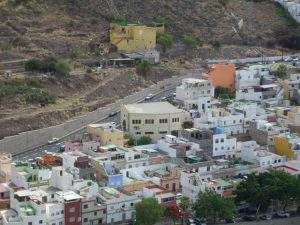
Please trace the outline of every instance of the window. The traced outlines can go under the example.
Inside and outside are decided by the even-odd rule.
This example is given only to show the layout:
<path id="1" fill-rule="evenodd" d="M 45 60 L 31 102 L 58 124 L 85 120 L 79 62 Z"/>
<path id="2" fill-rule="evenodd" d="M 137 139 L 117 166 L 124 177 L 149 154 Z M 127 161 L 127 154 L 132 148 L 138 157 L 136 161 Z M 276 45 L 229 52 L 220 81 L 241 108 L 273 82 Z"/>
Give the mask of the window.
<path id="1" fill-rule="evenodd" d="M 166 184 L 166 189 L 170 188 L 169 187 L 169 184 Z"/>
<path id="2" fill-rule="evenodd" d="M 217 139 L 216 138 L 215 143 L 219 143 L 219 139 Z"/>
<path id="3" fill-rule="evenodd" d="M 153 132 L 145 132 L 145 135 L 149 135 L 154 134 Z"/>
<path id="4" fill-rule="evenodd" d="M 159 119 L 159 123 L 168 123 L 168 120 L 166 119 Z"/>
<path id="5" fill-rule="evenodd" d="M 97 212 L 94 212 L 94 216 L 97 216 Z"/>
<path id="6" fill-rule="evenodd" d="M 160 131 L 159 134 L 167 134 L 169 132 L 165 131 Z"/>
<path id="7" fill-rule="evenodd" d="M 179 118 L 172 118 L 172 122 L 174 123 L 175 122 L 179 122 Z"/>
<path id="8" fill-rule="evenodd" d="M 59 225 L 63 225 L 63 222 L 61 221 L 60 220 Z"/>
<path id="9" fill-rule="evenodd" d="M 141 120 L 132 120 L 132 124 L 141 124 Z"/>
<path id="10" fill-rule="evenodd" d="M 134 203 L 130 203 L 130 206 L 134 206 Z"/>
<path id="11" fill-rule="evenodd" d="M 146 119 L 145 122 L 145 124 L 154 124 L 154 119 Z"/>
<path id="12" fill-rule="evenodd" d="M 43 220 L 39 220 L 39 224 L 42 224 L 43 222 Z"/>
<path id="13" fill-rule="evenodd" d="M 233 120 L 233 124 L 237 123 L 235 122 L 237 121 Z"/>
<path id="14" fill-rule="evenodd" d="M 56 225 L 56 223 L 52 223 L 52 225 Z"/>
<path id="15" fill-rule="evenodd" d="M 224 141 L 223 137 L 221 140 L 221 143 L 225 142 Z"/>
<path id="16" fill-rule="evenodd" d="M 75 222 L 75 217 L 70 217 L 69 220 L 69 222 Z"/>
<path id="17" fill-rule="evenodd" d="M 136 132 L 137 135 L 140 135 L 142 133 L 140 132 Z"/>
<path id="18" fill-rule="evenodd" d="M 84 209 L 87 209 L 88 207 L 88 205 L 86 203 L 84 206 Z"/>
<path id="19" fill-rule="evenodd" d="M 84 222 L 88 222 L 88 218 L 84 218 L 83 221 Z"/>
<path id="20" fill-rule="evenodd" d="M 72 206 L 69 210 L 70 214 L 71 213 L 75 212 L 75 208 L 73 207 Z"/>
<path id="21" fill-rule="evenodd" d="M 64 210 L 61 210 L 61 214 L 64 214 Z"/>

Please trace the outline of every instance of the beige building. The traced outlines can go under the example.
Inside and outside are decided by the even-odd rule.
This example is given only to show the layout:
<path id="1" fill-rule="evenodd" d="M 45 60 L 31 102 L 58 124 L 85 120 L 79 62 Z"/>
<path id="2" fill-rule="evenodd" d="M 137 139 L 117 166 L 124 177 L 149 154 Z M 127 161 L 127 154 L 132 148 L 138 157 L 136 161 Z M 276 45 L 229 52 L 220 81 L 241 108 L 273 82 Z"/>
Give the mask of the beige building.
<path id="1" fill-rule="evenodd" d="M 288 111 L 288 123 L 293 126 L 300 126 L 300 107 L 293 107 L 290 111 L 289 113 Z"/>
<path id="2" fill-rule="evenodd" d="M 122 130 L 117 129 L 115 123 L 106 123 L 104 124 L 90 124 L 87 126 L 87 130 L 94 140 L 97 140 L 103 145 L 113 144 L 117 146 L 123 146 L 124 144 L 124 134 Z"/>
<path id="3" fill-rule="evenodd" d="M 131 136 L 137 139 L 143 136 L 148 136 L 154 141 L 163 138 L 166 134 L 170 134 L 177 135 L 182 128 L 182 123 L 190 119 L 189 113 L 181 109 L 179 109 L 167 102 L 153 102 L 151 103 L 130 104 L 121 106 L 121 120 L 122 126 L 124 131 L 128 132 Z"/>
<path id="4" fill-rule="evenodd" d="M 12 158 L 11 154 L 2 153 L 0 156 L 0 183 L 5 183 L 9 181 L 11 177 L 11 168 Z"/>

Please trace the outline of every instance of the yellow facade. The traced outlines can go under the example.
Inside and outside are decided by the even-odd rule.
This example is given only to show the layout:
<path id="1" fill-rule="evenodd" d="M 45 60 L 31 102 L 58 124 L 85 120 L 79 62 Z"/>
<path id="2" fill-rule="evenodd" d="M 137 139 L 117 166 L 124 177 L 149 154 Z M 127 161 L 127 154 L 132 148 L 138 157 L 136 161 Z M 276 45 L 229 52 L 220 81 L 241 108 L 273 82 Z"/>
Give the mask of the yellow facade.
<path id="1" fill-rule="evenodd" d="M 124 139 L 124 135 L 123 131 L 113 128 L 114 129 L 110 129 L 102 127 L 99 125 L 95 124 L 91 124 L 87 126 L 87 130 L 90 135 L 95 139 L 97 140 L 103 145 L 113 144 L 117 146 L 123 147 L 124 145 L 125 140 Z"/>
<path id="2" fill-rule="evenodd" d="M 295 157 L 295 153 L 294 152 L 291 148 L 291 145 L 286 137 L 276 137 L 274 142 L 275 144 L 275 153 L 282 156 L 285 156 L 289 159 L 293 159 Z"/>
<path id="3" fill-rule="evenodd" d="M 130 53 L 131 52 L 142 51 L 146 51 L 154 49 L 156 46 L 156 39 L 157 29 L 153 27 L 148 27 L 144 25 L 131 24 L 123 25 L 122 25 L 114 23 L 111 24 L 110 35 L 110 43 L 116 46 L 120 52 L 121 51 L 122 51 Z"/>

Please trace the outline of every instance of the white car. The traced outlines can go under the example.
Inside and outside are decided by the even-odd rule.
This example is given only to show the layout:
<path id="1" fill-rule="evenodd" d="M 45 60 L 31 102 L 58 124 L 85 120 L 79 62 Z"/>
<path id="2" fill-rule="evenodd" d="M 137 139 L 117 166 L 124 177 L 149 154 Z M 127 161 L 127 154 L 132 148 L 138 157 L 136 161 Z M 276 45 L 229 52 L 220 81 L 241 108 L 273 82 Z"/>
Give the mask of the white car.
<path id="1" fill-rule="evenodd" d="M 149 94 L 145 99 L 146 100 L 150 100 L 155 96 L 153 94 Z"/>
<path id="2" fill-rule="evenodd" d="M 59 141 L 59 139 L 57 138 L 52 138 L 52 139 L 48 141 L 49 146 L 51 144 L 53 144 Z"/>

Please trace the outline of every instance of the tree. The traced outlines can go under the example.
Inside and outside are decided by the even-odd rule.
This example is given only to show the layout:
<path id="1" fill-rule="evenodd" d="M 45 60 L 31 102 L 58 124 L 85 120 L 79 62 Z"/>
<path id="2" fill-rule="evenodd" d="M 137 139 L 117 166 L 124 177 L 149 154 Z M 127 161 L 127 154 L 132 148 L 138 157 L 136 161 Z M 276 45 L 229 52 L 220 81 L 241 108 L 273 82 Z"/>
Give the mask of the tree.
<path id="1" fill-rule="evenodd" d="M 194 124 L 193 123 L 192 121 L 186 121 L 182 123 L 182 127 L 183 129 L 187 129 L 192 128 Z"/>
<path id="2" fill-rule="evenodd" d="M 268 194 L 267 194 L 269 187 L 267 186 L 262 186 L 261 179 L 260 181 L 259 177 L 254 174 L 252 174 L 248 176 L 246 180 L 241 181 L 237 187 L 236 192 L 236 202 L 239 203 L 244 201 L 244 202 L 248 203 L 256 208 L 256 215 L 258 215 L 260 211 L 260 210 L 264 210 L 267 209 L 270 204 L 270 198 Z"/>
<path id="3" fill-rule="evenodd" d="M 152 141 L 150 137 L 146 136 L 143 136 L 137 140 L 137 145 L 144 145 L 151 144 Z"/>
<path id="4" fill-rule="evenodd" d="M 270 198 L 274 201 L 275 201 L 279 202 L 281 206 L 284 211 L 289 203 L 291 203 L 300 199 L 300 180 L 290 174 L 283 171 L 279 171 L 273 170 L 268 173 L 263 174 L 264 176 L 264 181 L 263 179 L 264 185 L 270 186 Z"/>
<path id="5" fill-rule="evenodd" d="M 136 215 L 136 224 L 139 225 L 153 225 L 161 220 L 162 212 L 161 206 L 155 198 L 145 198 L 140 202 L 135 205 Z"/>
<path id="6" fill-rule="evenodd" d="M 37 59 L 31 59 L 25 62 L 25 70 L 28 71 L 39 71 L 41 68 L 41 61 Z"/>
<path id="7" fill-rule="evenodd" d="M 180 199 L 179 205 L 182 211 L 182 225 L 184 220 L 186 218 L 187 218 L 188 211 L 189 207 L 190 209 L 191 203 L 188 197 L 182 196 Z"/>
<path id="8" fill-rule="evenodd" d="M 286 207 L 290 202 L 298 201 L 300 198 L 300 181 L 295 177 L 283 171 L 272 171 L 264 173 L 257 175 L 253 174 L 249 175 L 247 179 L 242 181 L 237 187 L 236 194 L 236 201 L 240 202 L 244 201 L 256 207 L 256 215 L 258 215 L 261 210 L 266 210 L 270 206 L 271 202 L 278 202 L 281 206 L 284 211 Z"/>
<path id="9" fill-rule="evenodd" d="M 287 66 L 283 64 L 279 64 L 281 65 L 278 65 L 277 70 L 276 68 L 275 74 L 278 78 L 282 79 L 286 79 L 287 78 L 287 74 L 288 70 Z"/>
<path id="10" fill-rule="evenodd" d="M 215 90 L 215 97 L 218 98 L 225 99 L 229 99 L 234 98 L 234 94 L 232 93 L 230 89 L 221 87 L 216 87 Z"/>
<path id="11" fill-rule="evenodd" d="M 58 61 L 55 65 L 55 74 L 56 76 L 65 77 L 69 75 L 70 71 L 71 71 L 70 66 L 66 61 Z"/>
<path id="12" fill-rule="evenodd" d="M 171 203 L 173 204 L 167 204 L 165 207 L 164 216 L 169 218 L 174 221 L 173 222 L 175 225 L 176 221 L 177 221 L 183 218 L 181 210 L 177 204 L 175 203 Z"/>
<path id="13" fill-rule="evenodd" d="M 167 49 L 172 47 L 174 40 L 172 35 L 171 34 L 163 33 L 165 34 L 160 34 L 157 39 L 157 41 L 161 46 L 162 44 L 163 50 L 163 52 L 166 52 Z"/>
<path id="14" fill-rule="evenodd" d="M 235 206 L 232 200 L 231 199 L 227 199 L 221 196 L 214 192 L 207 192 L 203 193 L 199 193 L 198 199 L 196 201 L 194 205 L 194 209 L 198 218 L 202 218 L 206 219 L 209 224 L 214 224 L 219 221 L 225 219 L 231 219 L 234 217 L 235 213 Z"/>
<path id="15" fill-rule="evenodd" d="M 144 75 L 148 75 L 151 69 L 151 64 L 146 60 L 142 61 L 142 62 L 138 64 L 136 69 L 138 74 L 141 75 L 146 76 Z"/>

